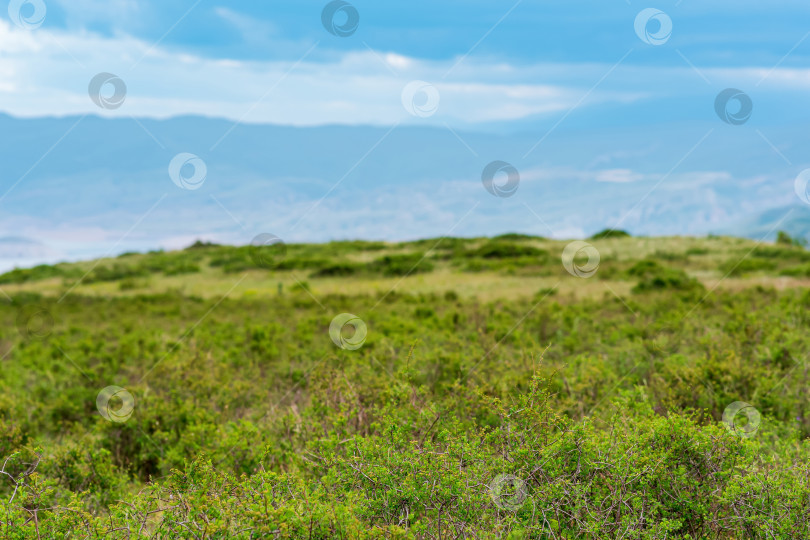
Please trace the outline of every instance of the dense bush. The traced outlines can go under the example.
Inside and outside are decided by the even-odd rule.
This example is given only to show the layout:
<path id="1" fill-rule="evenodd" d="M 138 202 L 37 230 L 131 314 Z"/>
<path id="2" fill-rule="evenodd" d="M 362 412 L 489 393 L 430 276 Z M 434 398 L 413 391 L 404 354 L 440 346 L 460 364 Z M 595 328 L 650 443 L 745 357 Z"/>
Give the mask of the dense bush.
<path id="1" fill-rule="evenodd" d="M 348 263 L 335 263 L 324 266 L 310 275 L 313 277 L 324 277 L 347 276 L 356 274 L 363 268 L 359 265 Z"/>
<path id="2" fill-rule="evenodd" d="M 605 229 L 589 237 L 592 240 L 596 240 L 612 238 L 624 238 L 631 237 L 629 233 L 623 230 L 617 229 Z"/>
<path id="3" fill-rule="evenodd" d="M 683 270 L 666 267 L 653 260 L 644 260 L 638 262 L 628 270 L 628 275 L 640 278 L 639 283 L 632 289 L 635 293 L 670 289 L 688 291 L 702 290 L 704 288 L 700 282 L 686 274 Z"/>
<path id="4" fill-rule="evenodd" d="M 404 276 L 416 273 L 427 272 L 433 271 L 434 265 L 425 255 L 418 253 L 413 254 L 393 255 L 385 256 L 375 260 L 366 267 L 370 272 L 379 273 L 385 276 Z"/>
<path id="5" fill-rule="evenodd" d="M 810 345 L 810 291 L 737 285 L 706 290 L 688 260 L 635 256 L 638 238 L 630 251 L 603 254 L 604 267 L 588 281 L 557 267 L 543 285 L 532 284 L 522 296 L 477 298 L 460 279 L 481 275 L 425 273 L 415 280 L 442 279 L 451 287 L 438 292 L 374 291 L 366 276 L 404 275 L 434 258 L 388 245 L 365 252 L 350 242 L 351 255 L 334 247 L 290 246 L 286 256 L 294 270 L 250 269 L 266 296 L 247 290 L 202 298 L 163 286 L 169 269 L 189 264 L 233 287 L 234 277 L 206 267 L 206 261 L 238 262 L 245 249 L 203 245 L 183 252 L 132 255 L 96 268 L 149 268 L 145 274 L 117 279 L 118 287 L 88 285 L 63 297 L 7 287 L 10 298 L 0 297 L 0 502 L 0 538 L 380 538 L 486 538 L 793 539 L 810 537 L 810 423 L 806 353 Z M 323 294 L 315 277 L 275 292 L 281 276 L 317 260 L 330 262 L 312 273 L 346 264 L 355 270 L 335 294 Z M 335 314 L 354 313 L 368 326 L 367 339 L 357 351 L 337 348 L 329 331 Z M 133 414 L 116 423 L 102 416 L 97 402 L 102 388 L 120 386 L 133 396 Z M 749 437 L 729 428 L 722 415 L 735 402 L 747 402 L 758 414 Z M 756 249 L 783 254 L 769 276 L 803 264 L 801 248 L 768 246 Z M 717 270 L 729 256 L 708 243 L 701 271 Z M 504 239 L 451 242 L 466 253 Z M 558 292 L 561 278 L 593 293 Z M 651 242 L 647 253 L 688 251 Z M 114 411 L 126 401 L 119 397 L 109 402 Z M 535 247 L 535 239 L 506 241 Z M 472 258 L 505 266 L 503 259 Z"/>
<path id="6" fill-rule="evenodd" d="M 76 272 L 68 272 L 60 266 L 40 265 L 32 268 L 22 269 L 18 268 L 0 275 L 0 284 L 12 284 L 25 283 L 31 281 L 37 281 L 57 277 L 66 277 L 70 275 L 76 275 Z"/>
<path id="7" fill-rule="evenodd" d="M 528 245 L 518 243 L 501 241 L 492 241 L 485 244 L 476 250 L 470 253 L 469 256 L 487 259 L 501 259 L 538 256 L 545 256 L 549 254 L 544 251 Z"/>
<path id="8" fill-rule="evenodd" d="M 777 232 L 776 244 L 779 244 L 793 246 L 801 246 L 803 247 L 807 245 L 807 240 L 804 238 L 796 238 L 792 237 L 786 232 L 781 230 Z"/>
<path id="9" fill-rule="evenodd" d="M 506 233 L 494 237 L 493 240 L 513 241 L 534 240 L 542 240 L 542 237 L 524 234 L 518 233 Z"/>
<path id="10" fill-rule="evenodd" d="M 770 271 L 776 269 L 777 263 L 774 261 L 761 258 L 748 258 L 740 260 L 735 257 L 722 264 L 720 269 L 726 276 L 740 276 L 755 272 Z"/>

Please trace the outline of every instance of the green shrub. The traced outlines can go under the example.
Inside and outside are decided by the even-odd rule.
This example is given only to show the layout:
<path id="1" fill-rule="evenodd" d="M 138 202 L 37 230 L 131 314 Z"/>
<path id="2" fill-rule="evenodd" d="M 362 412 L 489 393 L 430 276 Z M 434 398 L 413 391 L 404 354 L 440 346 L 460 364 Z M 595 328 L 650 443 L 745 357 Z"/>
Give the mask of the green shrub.
<path id="1" fill-rule="evenodd" d="M 687 253 L 677 253 L 657 250 L 653 255 L 653 258 L 666 261 L 685 261 L 687 258 Z"/>
<path id="2" fill-rule="evenodd" d="M 194 243 L 185 248 L 186 251 L 191 250 L 205 249 L 217 247 L 221 247 L 220 245 L 209 241 L 196 240 Z"/>
<path id="3" fill-rule="evenodd" d="M 683 259 L 673 269 L 661 254 L 634 260 L 635 240 L 603 254 L 603 268 L 589 281 L 565 274 L 558 256 L 564 243 L 543 242 L 555 256 L 540 254 L 486 258 L 466 255 L 488 244 L 535 245 L 521 240 L 448 239 L 448 260 L 424 259 L 443 271 L 392 291 L 376 278 L 387 270 L 406 275 L 436 241 L 385 246 L 391 252 L 358 255 L 358 244 L 288 245 L 289 276 L 255 275 L 265 294 L 213 292 L 204 299 L 168 289 L 170 268 L 213 261 L 256 268 L 246 249 L 212 246 L 179 252 L 141 254 L 102 263 L 107 275 L 145 269 L 149 276 L 122 277 L 115 287 L 94 287 L 87 296 L 48 289 L 4 287 L 11 298 L 0 297 L 0 442 L 1 538 L 405 538 L 782 539 L 809 538 L 807 504 L 810 499 L 810 398 L 804 361 L 810 345 L 810 290 L 773 280 L 773 286 L 718 286 L 708 294 L 685 270 L 722 275 L 705 260 L 692 267 Z M 275 294 L 276 286 L 308 267 L 313 274 L 344 263 L 357 270 L 330 294 L 321 293 L 334 283 L 293 284 L 290 294 Z M 111 385 L 125 387 L 134 398 L 134 413 L 122 423 L 104 419 L 96 403 L 101 389 Z M 805 274 L 805 250 L 790 246 L 764 246 L 751 253 L 751 260 L 775 261 L 777 273 Z M 727 406 L 744 400 L 761 413 L 761 425 L 751 438 L 741 438 L 721 422 Z M 329 333 L 334 316 L 354 312 L 369 330 L 360 349 L 341 348 Z M 502 292 L 499 280 L 450 273 L 466 264 L 525 276 L 553 272 L 555 277 L 541 282 L 512 280 Z M 731 259 L 752 249 L 748 241 L 707 242 Z M 199 281 L 227 291 L 237 280 L 206 269 Z M 27 314 L 50 314 L 47 332 L 27 332 Z M 606 276 L 637 282 L 636 295 L 626 296 L 627 283 L 606 282 Z M 146 283 L 150 292 L 118 293 Z M 88 265 L 58 265 L 67 272 Z"/>
<path id="4" fill-rule="evenodd" d="M 807 238 L 794 238 L 790 236 L 787 232 L 779 230 L 777 234 L 776 244 L 792 246 L 799 246 L 803 247 L 807 245 Z"/>
<path id="5" fill-rule="evenodd" d="M 605 229 L 591 236 L 589 240 L 596 240 L 614 238 L 624 238 L 632 236 L 627 232 L 623 230 L 615 229 Z"/>
<path id="6" fill-rule="evenodd" d="M 756 258 L 762 258 L 774 261 L 779 259 L 804 262 L 810 262 L 810 252 L 800 247 L 796 246 L 789 247 L 783 246 L 756 246 L 753 250 L 742 252 L 740 258 L 746 255 Z"/>
<path id="7" fill-rule="evenodd" d="M 511 242 L 497 241 L 490 241 L 485 244 L 476 250 L 469 253 L 468 256 L 479 257 L 485 259 L 509 259 L 523 257 L 538 257 L 548 255 L 548 252 L 528 245 Z"/>
<path id="8" fill-rule="evenodd" d="M 655 261 L 649 260 L 644 260 L 637 263 L 627 271 L 629 275 L 640 278 L 639 283 L 633 288 L 633 292 L 640 293 L 652 291 L 669 290 L 695 291 L 705 289 L 700 282 L 689 276 L 683 270 L 664 267 Z"/>
<path id="9" fill-rule="evenodd" d="M 127 278 L 143 277 L 148 276 L 150 272 L 145 268 L 138 266 L 115 263 L 109 266 L 98 266 L 91 271 L 84 280 L 85 283 L 104 282 L 118 281 Z"/>
<path id="10" fill-rule="evenodd" d="M 693 256 L 706 255 L 711 252 L 708 248 L 698 247 L 690 247 L 686 252 L 686 256 Z"/>
<path id="11" fill-rule="evenodd" d="M 222 268 L 223 272 L 228 273 L 235 273 L 256 268 L 256 265 L 252 259 L 246 248 L 232 248 L 223 251 L 217 254 L 213 255 L 209 261 L 209 266 L 215 268 Z"/>
<path id="12" fill-rule="evenodd" d="M 810 264 L 805 264 L 797 266 L 783 269 L 778 273 L 783 276 L 802 277 L 810 277 Z"/>
<path id="13" fill-rule="evenodd" d="M 362 268 L 360 265 L 348 263 L 333 263 L 325 266 L 312 273 L 310 276 L 314 278 L 321 277 L 338 277 L 349 276 L 357 274 Z"/>
<path id="14" fill-rule="evenodd" d="M 385 276 L 404 276 L 418 273 L 431 272 L 434 267 L 431 261 L 418 252 L 413 254 L 397 255 L 385 256 L 375 260 L 366 267 L 370 272 L 383 274 Z"/>
<path id="15" fill-rule="evenodd" d="M 511 241 L 534 240 L 542 240 L 542 237 L 524 234 L 516 233 L 506 233 L 493 237 L 493 241 Z"/>
<path id="16" fill-rule="evenodd" d="M 774 270 L 777 266 L 776 261 L 759 258 L 746 258 L 744 259 L 731 259 L 727 261 L 720 266 L 720 271 L 725 275 L 732 277 L 742 276 L 749 273 Z"/>
<path id="17" fill-rule="evenodd" d="M 0 275 L 0 284 L 12 284 L 23 283 L 31 281 L 37 281 L 57 277 L 63 277 L 67 275 L 64 270 L 57 266 L 42 265 L 27 269 L 22 269 L 16 268 L 13 270 Z"/>
<path id="18" fill-rule="evenodd" d="M 146 288 L 150 285 L 151 281 L 149 279 L 133 278 L 131 277 L 122 279 L 119 283 L 119 290 L 124 291 L 128 291 L 138 289 L 142 289 Z"/>
<path id="19" fill-rule="evenodd" d="M 278 261 L 273 267 L 274 269 L 283 270 L 318 270 L 333 264 L 330 260 L 322 258 L 308 257 L 288 257 Z"/>

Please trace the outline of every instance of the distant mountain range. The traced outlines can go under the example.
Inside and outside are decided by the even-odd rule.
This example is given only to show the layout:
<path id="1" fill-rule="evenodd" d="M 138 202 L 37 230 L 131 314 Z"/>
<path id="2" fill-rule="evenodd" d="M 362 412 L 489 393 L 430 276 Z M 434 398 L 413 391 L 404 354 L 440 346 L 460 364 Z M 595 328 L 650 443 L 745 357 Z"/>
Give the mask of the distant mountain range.
<path id="1" fill-rule="evenodd" d="M 521 123 L 519 132 L 474 132 L 448 127 L 390 126 L 329 126 L 305 128 L 248 124 L 203 117 L 179 117 L 168 120 L 84 117 L 20 119 L 0 114 L 0 264 L 2 268 L 140 250 L 181 247 L 199 239 L 246 244 L 259 233 L 273 233 L 288 242 L 356 238 L 398 240 L 447 235 L 466 236 L 519 232 L 564 238 L 584 236 L 614 226 L 642 235 L 695 235 L 721 233 L 754 237 L 775 235 L 775 227 L 804 237 L 810 233 L 810 213 L 793 191 L 794 177 L 810 163 L 810 142 L 803 127 L 779 125 L 730 126 L 709 115 L 704 122 L 651 122 L 646 126 L 587 129 L 579 121 L 553 129 L 549 122 Z M 496 159 L 512 164 L 521 176 L 517 191 L 507 199 L 493 196 L 482 186 L 482 170 Z M 168 174 L 171 161 L 180 153 L 196 154 L 205 164 L 205 179 L 192 190 L 181 189 Z M 194 160 L 179 169 L 185 178 L 194 176 Z"/>

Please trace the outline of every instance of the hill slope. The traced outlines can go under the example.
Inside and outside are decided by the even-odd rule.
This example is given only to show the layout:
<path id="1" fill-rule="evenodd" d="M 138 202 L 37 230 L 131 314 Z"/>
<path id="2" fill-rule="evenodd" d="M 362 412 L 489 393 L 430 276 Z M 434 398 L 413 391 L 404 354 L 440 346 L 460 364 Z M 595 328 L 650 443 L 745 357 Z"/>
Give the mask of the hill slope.
<path id="1" fill-rule="evenodd" d="M 635 238 L 615 233 L 582 245 L 514 234 L 496 238 L 426 240 L 401 244 L 362 242 L 234 247 L 198 244 L 179 252 L 123 255 L 119 258 L 14 271 L 1 276 L 0 375 L 0 452 L 9 481 L 0 486 L 4 537 L 126 537 L 134 532 L 183 538 L 511 536 L 681 538 L 799 538 L 809 535 L 810 462 L 807 371 L 810 252 L 793 245 L 760 244 L 736 238 Z"/>

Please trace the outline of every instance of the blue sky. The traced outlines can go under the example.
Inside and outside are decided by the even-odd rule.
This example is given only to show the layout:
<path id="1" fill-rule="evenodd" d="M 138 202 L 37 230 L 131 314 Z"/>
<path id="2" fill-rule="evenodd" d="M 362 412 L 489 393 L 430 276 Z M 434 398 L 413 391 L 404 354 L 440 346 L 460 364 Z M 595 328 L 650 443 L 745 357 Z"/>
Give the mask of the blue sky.
<path id="1" fill-rule="evenodd" d="M 708 67 L 770 65 L 779 60 L 807 31 L 805 19 L 810 13 L 810 5 L 802 1 L 769 2 L 714 0 L 710 3 L 687 0 L 654 3 L 622 0 L 510 1 L 453 0 L 378 1 L 358 0 L 353 2 L 361 16 L 360 29 L 349 39 L 326 39 L 318 17 L 326 2 L 320 0 L 228 2 L 185 0 L 49 0 L 46 28 L 70 32 L 90 31 L 110 38 L 126 34 L 151 42 L 159 40 L 179 19 L 184 18 L 162 41 L 166 47 L 210 57 L 260 60 L 275 59 L 296 60 L 315 40 L 324 40 L 322 52 L 364 50 L 364 41 L 381 50 L 424 59 L 449 60 L 465 53 L 507 13 L 511 12 L 474 52 L 477 56 L 498 58 L 516 62 L 611 62 L 635 44 L 632 21 L 641 8 L 656 7 L 668 13 L 676 23 L 671 43 Z M 657 55 L 644 58 L 645 63 L 679 65 L 679 59 Z M 808 49 L 797 51 L 785 65 L 803 66 L 806 62 Z"/>
<path id="2" fill-rule="evenodd" d="M 572 116 L 572 126 L 581 121 L 631 124 L 674 119 L 698 120 L 711 118 L 713 96 L 728 86 L 748 91 L 767 120 L 778 124 L 806 114 L 803 99 L 810 87 L 808 26 L 810 3 L 803 1 L 664 1 L 652 5 L 672 18 L 673 32 L 661 47 L 644 43 L 634 32 L 635 15 L 652 4 L 636 0 L 487 2 L 466 0 L 389 2 L 353 1 L 361 20 L 357 31 L 349 37 L 332 36 L 320 22 L 325 1 L 287 1 L 219 2 L 212 0 L 42 0 L 48 9 L 42 26 L 32 30 L 19 29 L 7 15 L 0 29 L 0 109 L 13 115 L 30 116 L 94 113 L 165 118 L 182 114 L 203 114 L 243 121 L 293 125 L 418 123 L 484 129 L 541 129 L 552 124 L 574 107 L 593 114 Z M 101 111 L 87 99 L 87 83 L 98 71 L 115 73 L 128 84 L 127 106 L 115 111 Z M 411 80 L 425 80 L 437 88 L 442 100 L 435 115 L 414 119 L 401 107 L 401 91 Z"/>
<path id="3" fill-rule="evenodd" d="M 453 233 L 467 235 L 518 231 L 564 238 L 584 237 L 601 228 L 620 225 L 638 234 L 699 234 L 724 230 L 749 235 L 738 223 L 769 211 L 797 204 L 793 179 L 810 165 L 810 140 L 804 135 L 810 116 L 810 1 L 670 0 L 653 3 L 636 0 L 376 1 L 350 0 L 360 19 L 356 31 L 342 38 L 327 31 L 321 18 L 328 0 L 227 2 L 212 0 L 11 0 L 0 14 L 0 112 L 21 118 L 74 117 L 21 122 L 0 116 L 0 156 L 6 165 L 0 184 L 0 228 L 44 245 L 50 259 L 94 256 L 118 250 L 183 247 L 197 238 L 245 244 L 247 233 L 271 232 L 291 241 L 320 241 L 340 238 L 409 239 Z M 522 172 L 520 195 L 507 200 L 493 198 L 481 185 L 481 170 L 492 160 L 506 160 Z M 201 190 L 187 193 L 171 182 L 166 169 L 177 152 L 197 154 L 207 164 L 208 178 Z M 753 110 L 739 123 L 734 99 L 718 110 L 715 100 L 736 88 Z M 126 95 L 110 107 L 113 84 L 91 97 L 88 87 L 97 80 L 113 80 Z"/>

